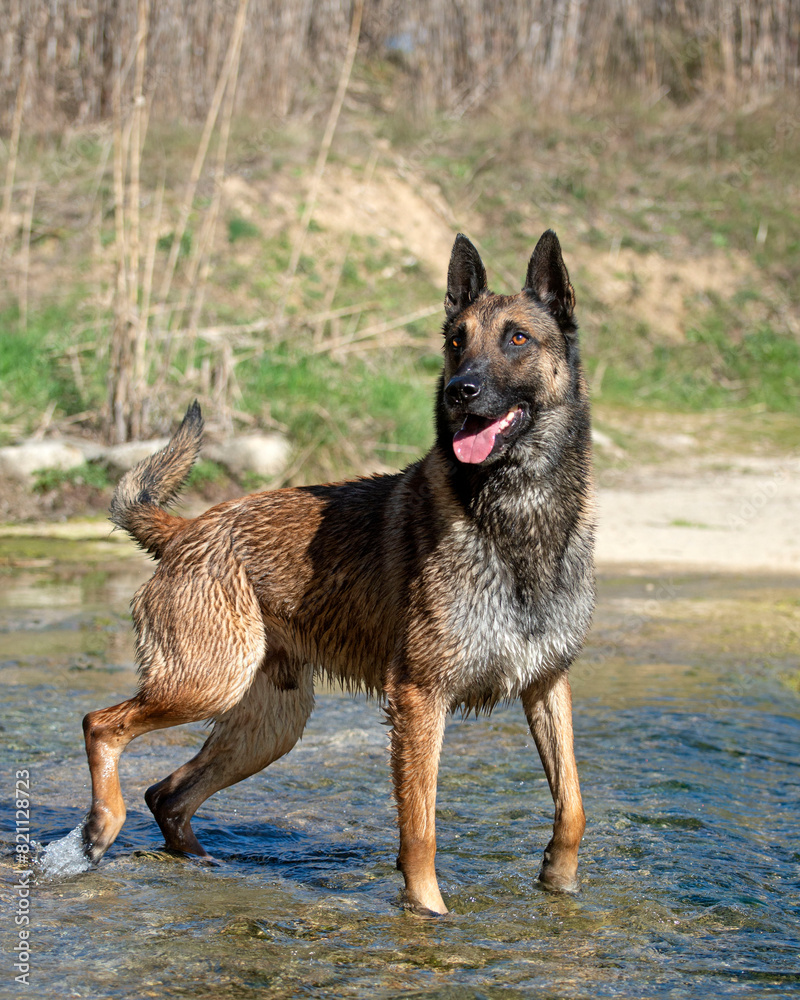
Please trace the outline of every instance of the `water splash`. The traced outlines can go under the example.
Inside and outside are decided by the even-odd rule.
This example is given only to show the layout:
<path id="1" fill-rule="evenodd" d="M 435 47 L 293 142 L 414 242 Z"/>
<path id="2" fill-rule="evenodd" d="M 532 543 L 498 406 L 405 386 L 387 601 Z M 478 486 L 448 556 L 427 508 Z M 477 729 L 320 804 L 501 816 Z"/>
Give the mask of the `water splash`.
<path id="1" fill-rule="evenodd" d="M 91 865 L 84 852 L 83 837 L 83 825 L 81 824 L 64 837 L 47 845 L 37 859 L 36 863 L 40 873 L 46 877 L 60 877 L 74 875 L 89 869 Z"/>

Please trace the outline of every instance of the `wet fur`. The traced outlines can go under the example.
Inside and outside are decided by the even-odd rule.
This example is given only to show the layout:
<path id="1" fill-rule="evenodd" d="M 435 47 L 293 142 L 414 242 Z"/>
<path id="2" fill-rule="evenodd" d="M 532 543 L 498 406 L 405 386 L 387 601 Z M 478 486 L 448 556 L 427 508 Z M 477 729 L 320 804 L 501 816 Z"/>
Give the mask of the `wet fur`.
<path id="1" fill-rule="evenodd" d="M 498 701 L 521 697 L 553 793 L 556 819 L 540 877 L 552 888 L 574 889 L 584 819 L 572 747 L 571 706 L 567 669 L 581 647 L 593 610 L 593 516 L 588 403 L 572 311 L 575 299 L 554 233 L 546 233 L 533 253 L 522 292 L 512 297 L 491 294 L 475 247 L 459 235 L 451 257 L 445 323 L 445 362 L 436 397 L 436 443 L 427 456 L 401 473 L 336 484 L 260 493 L 218 505 L 195 519 L 176 518 L 160 506 L 176 495 L 201 447 L 202 420 L 196 403 L 167 447 L 124 476 L 114 497 L 111 517 L 160 561 L 154 575 L 135 595 L 133 606 L 140 691 L 129 702 L 87 715 L 84 722 L 94 798 L 83 829 L 88 857 L 98 861 L 120 830 L 125 815 L 116 766 L 125 744 L 143 732 L 196 719 L 214 719 L 214 729 L 199 755 L 146 793 L 169 848 L 205 855 L 190 827 L 191 816 L 208 795 L 265 767 L 294 746 L 313 707 L 313 678 L 321 673 L 352 690 L 365 690 L 383 699 L 391 726 L 391 759 L 400 831 L 399 858 L 409 904 L 423 912 L 447 912 L 436 883 L 434 813 L 439 754 L 446 713 L 455 709 L 490 710 Z M 453 455 L 453 435 L 468 414 L 496 416 L 520 404 L 523 430 L 480 465 L 463 464 Z M 459 396 L 464 379 L 480 388 L 469 403 Z M 519 351 L 508 338 L 528 338 Z"/>

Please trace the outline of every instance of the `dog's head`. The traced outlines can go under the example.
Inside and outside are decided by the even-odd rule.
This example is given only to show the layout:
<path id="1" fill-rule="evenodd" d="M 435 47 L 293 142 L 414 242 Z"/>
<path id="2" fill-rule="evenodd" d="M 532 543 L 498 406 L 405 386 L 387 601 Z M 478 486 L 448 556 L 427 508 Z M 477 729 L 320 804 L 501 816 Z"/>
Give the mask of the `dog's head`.
<path id="1" fill-rule="evenodd" d="M 550 229 L 542 235 L 530 259 L 522 292 L 512 296 L 494 294 L 488 290 L 484 265 L 474 245 L 459 233 L 452 249 L 445 303 L 445 360 L 437 409 L 439 444 L 465 466 L 485 466 L 534 448 L 548 421 L 547 417 L 585 398 L 585 387 L 578 357 L 577 326 L 573 317 L 575 298 L 556 235 Z"/>

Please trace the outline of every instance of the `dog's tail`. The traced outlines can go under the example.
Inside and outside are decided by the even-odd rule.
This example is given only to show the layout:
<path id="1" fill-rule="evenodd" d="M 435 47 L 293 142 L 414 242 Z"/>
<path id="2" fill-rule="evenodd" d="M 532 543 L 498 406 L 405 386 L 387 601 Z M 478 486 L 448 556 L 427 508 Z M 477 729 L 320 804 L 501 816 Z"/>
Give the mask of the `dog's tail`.
<path id="1" fill-rule="evenodd" d="M 185 482 L 200 450 L 202 439 L 203 422 L 200 408 L 196 400 L 189 408 L 179 428 L 165 447 L 136 465 L 125 474 L 117 486 L 110 507 L 110 519 L 116 526 L 124 529 L 145 549 L 159 559 L 166 544 L 186 522 L 183 518 L 168 513 L 162 506 L 174 500 Z"/>

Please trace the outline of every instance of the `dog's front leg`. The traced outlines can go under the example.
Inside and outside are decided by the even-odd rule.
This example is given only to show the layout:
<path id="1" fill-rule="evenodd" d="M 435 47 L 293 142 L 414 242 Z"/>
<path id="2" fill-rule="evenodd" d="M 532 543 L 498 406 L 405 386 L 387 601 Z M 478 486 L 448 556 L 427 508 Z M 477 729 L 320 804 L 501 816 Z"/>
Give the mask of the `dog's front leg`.
<path id="1" fill-rule="evenodd" d="M 447 910 L 440 893 L 435 870 L 436 839 L 435 834 L 435 807 L 439 760 L 443 735 L 446 709 L 434 693 L 406 681 L 387 685 L 388 714 L 391 725 L 391 758 L 394 788 L 398 811 L 400 847 L 396 865 L 404 875 L 407 900 L 411 907 L 419 912 L 445 914 Z"/>
<path id="2" fill-rule="evenodd" d="M 522 695 L 522 703 L 547 776 L 555 807 L 553 835 L 544 853 L 543 863 L 539 878 L 548 887 L 573 892 L 577 887 L 578 850 L 586 825 L 573 746 L 572 709 L 571 691 L 567 672 L 563 671 L 554 679 L 529 687 Z"/>

